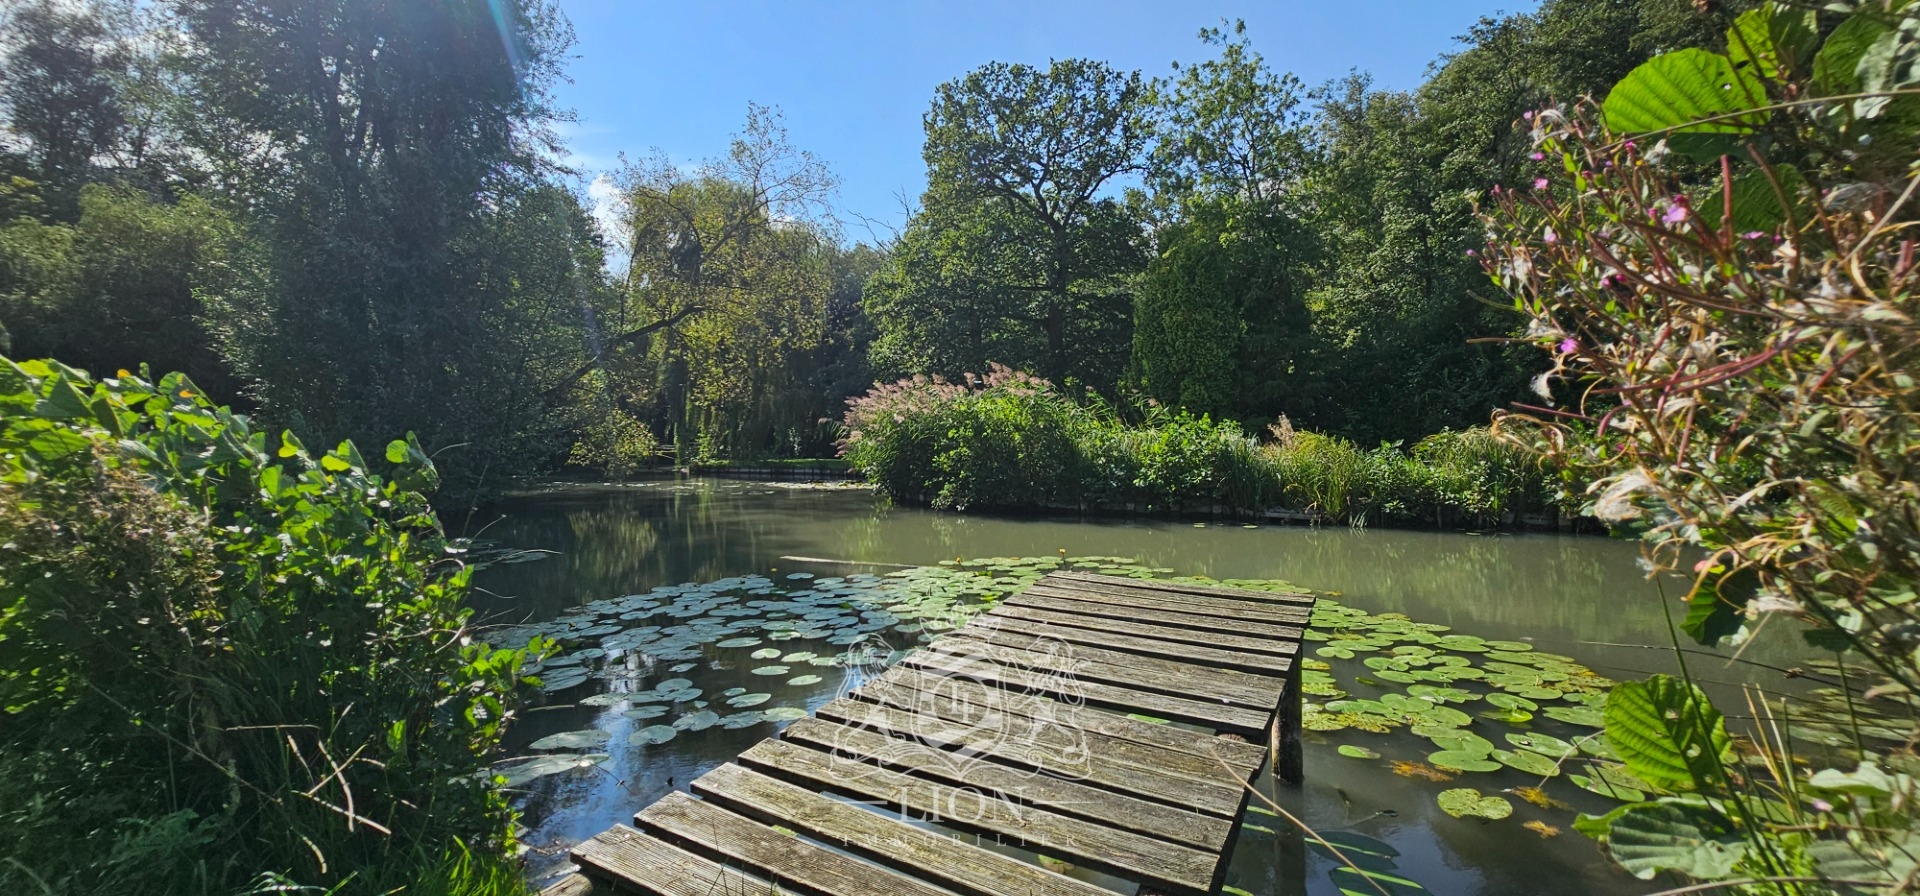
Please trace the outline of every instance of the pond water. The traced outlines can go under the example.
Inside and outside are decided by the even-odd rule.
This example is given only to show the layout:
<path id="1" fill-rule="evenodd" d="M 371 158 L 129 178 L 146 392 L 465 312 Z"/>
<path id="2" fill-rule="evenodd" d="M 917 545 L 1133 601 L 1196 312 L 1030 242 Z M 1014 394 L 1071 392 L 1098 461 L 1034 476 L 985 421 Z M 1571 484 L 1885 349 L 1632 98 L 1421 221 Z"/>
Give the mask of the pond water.
<path id="1" fill-rule="evenodd" d="M 986 557 L 1125 557 L 1149 567 L 1221 579 L 1280 579 L 1322 592 L 1353 611 L 1404 616 L 1489 641 L 1509 641 L 1570 658 L 1601 676 L 1620 680 L 1673 669 L 1658 589 L 1640 572 L 1635 544 L 1591 536 L 1487 535 L 1136 520 L 1099 521 L 961 516 L 893 506 L 863 488 L 815 488 L 724 480 L 674 480 L 618 486 L 560 486 L 511 499 L 468 521 L 468 530 L 497 545 L 553 551 L 544 560 L 491 567 L 478 577 L 480 611 L 495 623 L 584 619 L 583 606 L 677 632 L 674 622 L 706 614 L 707 635 L 681 634 L 659 662 L 588 660 L 577 667 L 602 673 L 551 694 L 516 725 L 507 747 L 513 757 L 538 753 L 530 744 L 553 735 L 600 729 L 605 760 L 589 768 L 535 778 L 520 785 L 534 873 L 541 878 L 565 867 L 567 850 L 777 731 L 784 717 L 820 706 L 851 686 L 853 671 L 825 663 L 861 629 L 905 648 L 927 634 L 911 614 L 898 618 L 876 608 L 898 567 Z M 1602 812 L 1616 803 L 1553 777 L 1544 790 L 1570 808 L 1536 806 L 1514 797 L 1512 816 L 1498 821 L 1450 817 L 1435 804 L 1441 790 L 1466 786 L 1494 795 L 1543 780 L 1508 767 L 1440 782 L 1394 773 L 1392 761 L 1423 762 L 1436 746 L 1405 729 L 1375 734 L 1352 729 L 1307 733 L 1305 786 L 1260 785 L 1316 830 L 1358 833 L 1393 846 L 1395 872 L 1445 894 L 1644 893 L 1664 887 L 1617 871 L 1571 824 L 1575 811 Z M 1248 816 L 1227 883 L 1251 893 L 1337 894 L 1334 860 L 1300 849 L 1275 818 Z M 1782 688 L 1781 675 L 1701 655 L 1690 664 L 1731 717 L 1743 682 Z M 1785 667 L 1803 659 L 1797 640 L 1782 634 L 1747 646 L 1743 659 Z M 1354 697 L 1377 697 L 1396 685 L 1357 678 L 1375 674 L 1355 661 L 1334 661 L 1332 675 Z M 1531 729 L 1569 739 L 1591 731 L 1541 718 L 1532 726 L 1473 722 L 1473 730 L 1491 739 Z M 737 729 L 709 719 L 648 736 L 697 711 L 733 719 Z M 760 623 L 754 601 L 793 622 Z M 1360 745 L 1380 758 L 1352 758 L 1336 750 Z M 543 676 L 578 675 L 559 665 Z"/>

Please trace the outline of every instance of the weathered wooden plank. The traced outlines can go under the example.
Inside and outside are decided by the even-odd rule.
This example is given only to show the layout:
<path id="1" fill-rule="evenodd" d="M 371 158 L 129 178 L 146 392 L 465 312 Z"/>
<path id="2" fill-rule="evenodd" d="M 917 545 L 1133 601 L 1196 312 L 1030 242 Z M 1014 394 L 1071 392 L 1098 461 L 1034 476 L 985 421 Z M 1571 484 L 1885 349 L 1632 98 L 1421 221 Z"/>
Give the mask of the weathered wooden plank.
<path id="1" fill-rule="evenodd" d="M 1092 867 L 1175 892 L 1202 894 L 1211 891 L 1220 862 L 1218 855 L 1031 807 L 1019 807 L 970 789 L 954 788 L 875 766 L 861 765 L 792 743 L 768 739 L 741 754 L 740 762 L 772 774 L 865 799 L 876 800 L 953 827 L 995 836 Z"/>
<path id="2" fill-rule="evenodd" d="M 1272 713 L 1223 703 L 1166 695 L 1025 666 L 1007 666 L 981 661 L 977 655 L 968 657 L 932 650 L 912 651 L 902 662 L 905 666 L 927 670 L 937 674 L 962 675 L 979 682 L 1022 689 L 1032 693 L 1052 694 L 1067 700 L 1131 712 L 1248 735 L 1264 735 Z"/>
<path id="3" fill-rule="evenodd" d="M 570 854 L 587 875 L 604 879 L 629 892 L 636 890 L 652 896 L 712 896 L 719 893 L 752 894 L 771 894 L 772 884 L 692 854 L 623 825 L 619 825 L 575 847 Z"/>
<path id="4" fill-rule="evenodd" d="M 541 896 L 595 896 L 596 887 L 592 879 L 575 871 L 548 886 L 541 891 Z"/>
<path id="5" fill-rule="evenodd" d="M 1312 593 L 1283 593 L 1240 589 L 1229 586 L 1130 578 L 1063 570 L 1050 573 L 1048 577 L 1108 587 L 1152 590 L 1192 594 L 1221 599 L 1287 604 L 1311 607 L 1317 598 Z"/>
<path id="6" fill-rule="evenodd" d="M 994 616 L 1019 619 L 1037 624 L 1081 628 L 1167 642 L 1167 655 L 1180 655 L 1184 649 L 1172 645 L 1187 644 L 1253 654 L 1290 657 L 1298 653 L 1300 629 L 1295 628 L 1287 638 L 1263 638 L 1214 630 L 1204 631 L 1146 622 L 1063 612 L 1020 604 L 1001 604 L 990 613 Z"/>
<path id="7" fill-rule="evenodd" d="M 1051 872 L 1015 858 L 966 844 L 936 831 L 919 828 L 883 814 L 826 797 L 805 788 L 738 765 L 728 763 L 691 782 L 693 791 L 738 813 L 795 830 L 969 896 L 1114 896 L 1110 891 Z"/>
<path id="8" fill-rule="evenodd" d="M 1030 664 L 1032 668 L 1112 682 L 1132 688 L 1218 701 L 1267 711 L 1277 703 L 1285 670 L 1272 670 L 1262 674 L 1200 666 L 1176 660 L 1117 651 L 1079 640 L 1068 640 L 1076 631 L 1061 629 L 1042 634 L 1019 630 L 1011 620 L 986 621 L 986 616 L 928 646 L 927 651 L 952 653 L 983 663 L 995 662 L 1005 665 Z"/>
<path id="9" fill-rule="evenodd" d="M 1302 607 L 1269 605 L 1152 591 L 1121 592 L 1115 589 L 1090 587 L 1082 583 L 1047 578 L 1034 583 L 1022 592 L 1127 607 L 1139 607 L 1150 603 L 1157 606 L 1176 607 L 1188 614 L 1251 620 L 1284 625 L 1305 625 L 1310 619 L 1311 611 Z"/>
<path id="10" fill-rule="evenodd" d="M 1003 709 L 1033 717 L 1056 719 L 1064 724 L 1173 751 L 1219 759 L 1251 776 L 1265 761 L 1267 752 L 1257 745 L 1171 725 L 1148 723 L 1116 712 L 1088 708 L 1016 687 L 990 687 L 964 677 L 942 675 L 900 665 L 862 686 L 855 696 L 861 696 L 875 689 L 907 688 L 973 705 Z"/>
<path id="11" fill-rule="evenodd" d="M 929 646 L 925 652 L 949 655 L 967 663 L 1005 666 L 1057 674 L 1068 681 L 1096 681 L 1171 696 L 1185 696 L 1266 712 L 1276 696 L 1271 688 L 1253 687 L 1199 675 L 1182 675 L 1170 668 L 1179 664 L 1144 662 L 1147 658 L 1124 654 L 1109 658 L 1088 652 L 1087 645 L 1071 644 L 1055 638 L 1042 638 L 989 626 L 971 626 Z"/>
<path id="12" fill-rule="evenodd" d="M 719 857 L 730 867 L 741 868 L 780 884 L 783 889 L 830 896 L 953 896 L 948 891 L 775 830 L 683 792 L 673 791 L 636 816 L 637 826 L 675 844 Z"/>
<path id="13" fill-rule="evenodd" d="M 1224 852 L 1232 821 L 1184 811 L 1082 783 L 1057 778 L 979 758 L 953 753 L 917 742 L 817 719 L 795 721 L 781 735 L 788 740 L 841 755 L 853 756 L 953 786 L 972 788 L 980 792 L 1216 853 Z"/>
<path id="14" fill-rule="evenodd" d="M 1204 779 L 1161 769 L 1141 760 L 1182 756 L 1199 764 L 1202 760 L 1111 740 L 1101 747 L 1106 753 L 1097 760 L 1088 742 L 1101 738 L 1056 727 L 1010 732 L 960 723 L 929 714 L 843 698 L 820 708 L 816 714 L 851 726 L 884 732 L 918 743 L 984 757 L 1010 766 L 1032 768 L 1063 779 L 1080 781 L 1172 806 L 1231 818 L 1238 807 L 1242 788 L 1240 780 Z M 1225 770 L 1217 766 L 1213 770 L 1217 776 Z M 1131 756 L 1122 747 L 1136 748 Z"/>
<path id="15" fill-rule="evenodd" d="M 850 696 L 863 702 L 879 704 L 910 717 L 923 716 L 959 730 L 986 732 L 1027 752 L 1057 748 L 1070 751 L 1080 762 L 1096 765 L 1109 762 L 1138 766 L 1149 771 L 1237 790 L 1250 776 L 1245 770 L 1215 758 L 1164 749 L 1071 726 L 1058 719 L 1039 718 L 1008 712 L 1002 709 L 958 702 L 916 691 L 884 688 L 864 688 Z"/>
<path id="16" fill-rule="evenodd" d="M 1249 653 L 1188 644 L 1177 644 L 1110 631 L 1048 625 L 990 613 L 974 619 L 966 628 L 972 630 L 991 628 L 1043 638 L 1048 638 L 1156 659 L 1170 660 L 1188 665 L 1280 676 L 1293 666 L 1292 657 Z M 1296 653 L 1299 648 L 1298 642 L 1279 642 Z"/>
<path id="17" fill-rule="evenodd" d="M 1003 600 L 1000 607 L 1019 606 L 1089 617 L 1100 617 L 1212 632 L 1222 632 L 1249 636 L 1299 641 L 1303 633 L 1303 625 L 1284 625 L 1221 615 L 1197 615 L 1186 612 L 1184 606 L 1152 600 L 1130 605 L 1081 600 L 1059 596 L 1058 591 L 1037 592 L 1031 589 Z"/>

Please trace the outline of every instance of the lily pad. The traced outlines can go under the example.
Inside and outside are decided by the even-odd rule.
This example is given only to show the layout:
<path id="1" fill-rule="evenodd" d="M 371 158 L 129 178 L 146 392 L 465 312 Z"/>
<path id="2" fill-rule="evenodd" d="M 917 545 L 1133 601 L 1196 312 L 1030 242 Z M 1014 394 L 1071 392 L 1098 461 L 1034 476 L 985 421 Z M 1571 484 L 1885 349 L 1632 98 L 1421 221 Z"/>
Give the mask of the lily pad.
<path id="1" fill-rule="evenodd" d="M 764 711 L 765 720 L 776 722 L 785 721 L 791 721 L 807 717 L 808 713 L 806 710 L 794 707 L 778 707 L 774 709 Z"/>
<path id="2" fill-rule="evenodd" d="M 572 688 L 584 683 L 590 678 L 590 674 L 585 670 L 576 667 L 564 669 L 541 677 L 540 690 L 551 693 Z"/>
<path id="3" fill-rule="evenodd" d="M 1494 750 L 1490 758 L 1508 767 L 1536 776 L 1557 776 L 1560 772 L 1558 764 L 1553 760 L 1539 753 L 1526 750 L 1509 751 L 1505 750 Z"/>
<path id="4" fill-rule="evenodd" d="M 1352 758 L 1365 759 L 1379 759 L 1381 754 L 1373 750 L 1361 746 L 1348 744 L 1338 746 L 1337 751 L 1340 755 Z"/>
<path id="5" fill-rule="evenodd" d="M 1461 751 L 1443 751 L 1428 755 L 1429 764 L 1443 768 L 1468 772 L 1491 772 L 1499 770 L 1502 766 L 1497 762 L 1485 758 L 1485 754 Z"/>
<path id="6" fill-rule="evenodd" d="M 1513 694 L 1496 692 L 1487 695 L 1485 699 L 1488 704 L 1503 709 L 1516 709 L 1529 711 L 1538 710 L 1538 704 L 1522 696 L 1517 696 Z"/>
<path id="7" fill-rule="evenodd" d="M 746 708 L 760 705 L 771 699 L 771 694 L 765 693 L 748 693 L 735 696 L 727 700 L 728 705 L 738 708 Z"/>
<path id="8" fill-rule="evenodd" d="M 755 637 L 738 637 L 724 640 L 717 642 L 715 646 L 730 649 L 752 647 L 762 643 L 762 639 Z"/>
<path id="9" fill-rule="evenodd" d="M 1636 789 L 1615 785 L 1596 777 L 1574 774 L 1569 774 L 1568 779 L 1581 788 L 1597 794 L 1624 802 L 1635 803 L 1644 801 L 1647 797 L 1645 793 Z"/>
<path id="10" fill-rule="evenodd" d="M 663 744 L 672 740 L 679 734 L 679 730 L 671 725 L 653 725 L 635 732 L 629 736 L 629 744 L 642 746 Z"/>
<path id="11" fill-rule="evenodd" d="M 666 714 L 670 710 L 667 706 L 659 704 L 650 704 L 632 707 L 621 714 L 626 717 L 637 720 L 648 720 L 658 718 Z"/>
<path id="12" fill-rule="evenodd" d="M 784 651 L 778 648 L 769 647 L 754 651 L 750 655 L 751 659 L 762 660 L 777 658 L 783 655 Z"/>
<path id="13" fill-rule="evenodd" d="M 1553 706 L 1545 709 L 1544 714 L 1549 718 L 1574 725 L 1593 728 L 1604 728 L 1604 718 L 1601 710 L 1593 707 L 1581 705 L 1582 706 Z"/>
<path id="14" fill-rule="evenodd" d="M 563 732 L 545 736 L 532 742 L 530 748 L 538 750 L 569 750 L 585 748 L 604 744 L 612 737 L 611 733 L 596 729 L 586 729 L 577 731 Z"/>
<path id="15" fill-rule="evenodd" d="M 1509 733 L 1504 736 L 1508 742 L 1519 749 L 1534 752 L 1552 759 L 1564 759 L 1577 753 L 1574 745 L 1566 741 L 1545 734 L 1531 732 L 1527 733 Z"/>
<path id="16" fill-rule="evenodd" d="M 770 676 L 785 675 L 790 671 L 790 667 L 783 665 L 770 665 L 755 668 L 751 670 L 751 674 L 765 676 Z"/>
<path id="17" fill-rule="evenodd" d="M 607 754 L 552 754 L 513 764 L 492 769 L 492 773 L 505 776 L 505 787 L 517 787 L 544 776 L 591 767 L 610 758 Z"/>
<path id="18" fill-rule="evenodd" d="M 1470 733 L 1460 732 L 1448 735 L 1430 738 L 1434 744 L 1444 751 L 1463 753 L 1483 757 L 1492 753 L 1496 747 L 1491 741 Z"/>
<path id="19" fill-rule="evenodd" d="M 787 684 L 794 686 L 807 686 L 817 684 L 823 680 L 821 676 L 812 674 L 804 674 L 788 680 Z"/>
<path id="20" fill-rule="evenodd" d="M 673 723 L 676 728 L 685 731 L 694 732 L 701 731 L 719 724 L 721 718 L 717 713 L 707 710 L 703 710 L 682 716 Z"/>
<path id="21" fill-rule="evenodd" d="M 725 716 L 720 719 L 720 727 L 728 729 L 743 729 L 766 721 L 765 714 L 759 711 L 744 711 Z"/>
<path id="22" fill-rule="evenodd" d="M 1475 788 L 1455 788 L 1441 792 L 1437 798 L 1440 808 L 1449 815 L 1458 818 L 1478 818 L 1497 820 L 1509 817 L 1513 811 L 1513 805 L 1503 797 L 1482 794 Z"/>

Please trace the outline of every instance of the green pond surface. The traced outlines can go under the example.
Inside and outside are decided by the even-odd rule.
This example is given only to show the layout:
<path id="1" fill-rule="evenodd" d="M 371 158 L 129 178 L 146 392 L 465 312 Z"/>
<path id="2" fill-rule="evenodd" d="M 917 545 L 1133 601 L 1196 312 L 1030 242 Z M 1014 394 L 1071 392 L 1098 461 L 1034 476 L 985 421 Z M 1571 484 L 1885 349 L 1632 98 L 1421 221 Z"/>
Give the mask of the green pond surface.
<path id="1" fill-rule="evenodd" d="M 564 652 L 537 672 L 548 689 L 513 728 L 507 745 L 536 879 L 564 870 L 567 850 L 736 755 L 864 680 L 844 656 L 910 649 L 963 620 L 982 598 L 1019 587 L 1046 567 L 974 558 L 1045 558 L 1048 564 L 1228 580 L 1281 580 L 1322 594 L 1307 688 L 1327 730 L 1307 731 L 1305 786 L 1257 785 L 1318 832 L 1380 854 L 1365 861 L 1439 894 L 1646 893 L 1672 884 L 1637 880 L 1613 867 L 1571 824 L 1576 811 L 1601 812 L 1619 803 L 1588 790 L 1633 783 L 1574 759 L 1549 777 L 1542 759 L 1594 735 L 1590 708 L 1609 681 L 1674 670 L 1668 641 L 1658 588 L 1641 572 L 1637 545 L 1593 536 L 1503 535 L 1255 526 L 1224 522 L 967 517 L 891 505 L 863 488 L 817 488 L 726 480 L 685 479 L 616 486 L 560 485 L 506 501 L 467 521 L 467 530 L 496 545 L 553 552 L 541 560 L 491 566 L 477 578 L 479 610 L 500 627 L 488 637 L 513 644 L 534 633 L 563 637 Z M 1281 818 L 1250 813 L 1234 852 L 1227 884 L 1248 892 L 1334 894 L 1357 886 L 1332 858 L 1302 846 Z M 1731 718 L 1745 714 L 1741 686 L 1787 687 L 1778 673 L 1698 655 L 1690 665 Z M 1783 631 L 1746 647 L 1743 659 L 1784 667 L 1804 661 L 1804 650 Z M 1067 865 L 1066 872 L 1109 886 L 1113 880 Z M 1537 806 L 1516 790 L 1539 785 Z"/>

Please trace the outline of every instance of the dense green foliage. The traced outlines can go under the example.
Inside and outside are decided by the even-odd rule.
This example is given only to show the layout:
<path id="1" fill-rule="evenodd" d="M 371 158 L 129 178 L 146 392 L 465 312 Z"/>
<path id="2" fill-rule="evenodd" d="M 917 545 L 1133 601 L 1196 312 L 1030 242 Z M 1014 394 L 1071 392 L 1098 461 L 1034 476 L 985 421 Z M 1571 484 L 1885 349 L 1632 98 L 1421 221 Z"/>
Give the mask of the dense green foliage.
<path id="1" fill-rule="evenodd" d="M 1584 824 L 1643 877 L 1665 869 L 1708 880 L 1789 879 L 1754 892 L 1833 892 L 1836 877 L 1882 892 L 1910 889 L 1920 825 L 1914 811 L 1917 590 L 1920 585 L 1920 497 L 1913 475 L 1920 404 L 1913 373 L 1920 346 L 1913 259 L 1915 110 L 1913 58 L 1920 10 L 1872 3 L 1841 17 L 1774 3 L 1741 16 L 1727 35 L 1725 53 L 1683 50 L 1634 69 L 1599 108 L 1548 109 L 1533 117 L 1534 189 L 1504 194 L 1489 219 L 1495 234 L 1487 269 L 1512 294 L 1554 366 L 1535 383 L 1545 407 L 1500 421 L 1501 430 L 1537 445 L 1594 483 L 1588 493 L 1596 516 L 1643 532 L 1650 568 L 1692 578 L 1683 629 L 1706 643 L 1749 632 L 1776 616 L 1800 621 L 1812 646 L 1863 659 L 1793 723 L 1858 761 L 1856 771 L 1801 772 L 1781 731 L 1762 732 L 1766 767 L 1741 770 L 1722 756 L 1718 716 L 1698 693 L 1684 699 L 1616 692 L 1616 702 L 1653 701 L 1617 720 L 1609 703 L 1608 738 L 1664 794 Z M 1695 844 L 1656 852 L 1633 850 L 1659 839 Z"/>
<path id="2" fill-rule="evenodd" d="M 1152 406 L 1133 424 L 1095 396 L 1078 402 L 1042 379 L 1001 367 L 960 382 L 915 377 L 880 387 L 854 402 L 848 413 L 846 453 L 851 464 L 892 496 L 955 508 L 1071 508 L 1252 513 L 1285 508 L 1339 522 L 1393 521 L 1440 524 L 1497 525 L 1553 508 L 1554 480 L 1531 454 L 1494 439 L 1484 429 L 1441 433 L 1420 442 L 1410 454 L 1388 446 L 1369 452 L 1334 436 L 1295 432 L 1283 420 L 1265 445 L 1231 422 Z"/>
<path id="3" fill-rule="evenodd" d="M 512 815 L 480 769 L 512 713 L 514 683 L 525 652 L 493 649 L 468 638 L 467 570 L 420 494 L 435 485 L 435 469 L 411 438 L 386 448 L 389 475 L 377 475 L 350 442 L 324 452 L 306 450 L 290 432 L 273 439 L 209 400 L 178 373 L 155 383 L 127 374 L 98 381 L 57 363 L 0 361 L 0 709 L 0 881 L 11 893 L 230 893 L 256 886 L 302 885 L 346 893 L 485 891 L 499 883 Z"/>
<path id="4" fill-rule="evenodd" d="M 1537 362 L 1484 340 L 1510 335 L 1519 321 L 1495 307 L 1471 253 L 1484 241 L 1474 204 L 1525 167 L 1522 112 L 1552 98 L 1602 94 L 1637 63 L 1664 49 L 1717 44 L 1726 11 L 1701 12 L 1684 0 L 1611 0 L 1603 3 L 1548 2 L 1537 12 L 1481 21 L 1418 91 L 1381 91 L 1360 75 L 1312 91 L 1271 68 L 1238 27 L 1201 32 L 1217 55 L 1144 84 L 1093 60 L 1058 60 L 1049 71 L 990 65 L 942 87 L 926 119 L 929 188 L 865 299 L 877 329 L 874 363 L 879 374 L 956 376 L 998 363 L 1095 388 L 1109 397 L 1134 389 L 1167 404 L 1260 427 L 1284 414 L 1304 425 L 1367 444 L 1477 425 L 1521 396 Z M 1112 185 L 1121 173 L 1139 174 L 1142 188 L 1122 191 Z"/>

